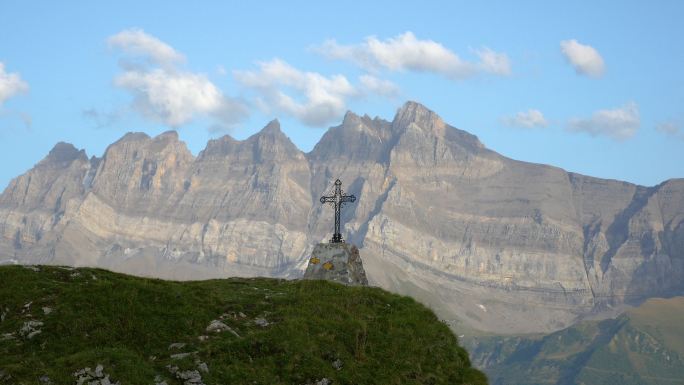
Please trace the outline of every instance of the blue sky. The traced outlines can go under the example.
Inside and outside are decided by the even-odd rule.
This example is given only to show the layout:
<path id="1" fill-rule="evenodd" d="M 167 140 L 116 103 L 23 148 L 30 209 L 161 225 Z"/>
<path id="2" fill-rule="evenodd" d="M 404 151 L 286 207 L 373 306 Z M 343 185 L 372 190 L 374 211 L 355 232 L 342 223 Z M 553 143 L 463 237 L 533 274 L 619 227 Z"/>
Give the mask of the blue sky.
<path id="1" fill-rule="evenodd" d="M 106 146 L 131 130 L 154 135 L 174 128 L 196 155 L 210 138 L 229 134 L 241 140 L 258 131 L 272 119 L 279 118 L 284 132 L 304 151 L 309 151 L 329 126 L 338 125 L 345 110 L 390 119 L 406 100 L 419 101 L 442 116 L 448 123 L 477 135 L 487 147 L 515 159 L 554 165 L 573 172 L 649 185 L 684 175 L 684 55 L 683 1 L 471 2 L 291 2 L 252 2 L 248 4 L 180 1 L 52 2 L 0 2 L 0 186 L 32 167 L 59 141 L 69 142 L 93 155 L 102 156 Z"/>

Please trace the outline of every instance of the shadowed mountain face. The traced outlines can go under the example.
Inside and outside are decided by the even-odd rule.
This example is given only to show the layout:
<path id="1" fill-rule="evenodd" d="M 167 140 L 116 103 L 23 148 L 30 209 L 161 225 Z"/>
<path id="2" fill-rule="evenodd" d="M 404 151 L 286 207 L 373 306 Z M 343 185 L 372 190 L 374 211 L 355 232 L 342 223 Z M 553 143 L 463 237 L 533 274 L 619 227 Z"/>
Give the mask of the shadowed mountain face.
<path id="1" fill-rule="evenodd" d="M 670 180 L 652 188 L 578 175 L 553 167 L 510 160 L 484 147 L 475 136 L 447 125 L 440 117 L 420 104 L 408 101 L 390 121 L 347 113 L 342 124 L 329 130 L 309 154 L 301 153 L 274 121 L 250 138 L 240 142 L 226 135 L 213 141 L 195 158 L 173 131 L 152 138 L 140 133 L 126 135 L 108 148 L 102 158 L 89 158 L 69 144 L 60 143 L 34 168 L 13 180 L 0 197 L 0 261 L 98 266 L 134 274 L 181 279 L 255 275 L 300 277 L 314 244 L 331 238 L 332 212 L 317 201 L 340 178 L 346 191 L 360 198 L 343 210 L 344 238 L 359 245 L 370 283 L 413 296 L 433 307 L 441 317 L 479 329 L 503 333 L 552 331 L 566 326 L 584 316 L 657 295 L 672 295 L 684 292 L 684 180 Z"/>

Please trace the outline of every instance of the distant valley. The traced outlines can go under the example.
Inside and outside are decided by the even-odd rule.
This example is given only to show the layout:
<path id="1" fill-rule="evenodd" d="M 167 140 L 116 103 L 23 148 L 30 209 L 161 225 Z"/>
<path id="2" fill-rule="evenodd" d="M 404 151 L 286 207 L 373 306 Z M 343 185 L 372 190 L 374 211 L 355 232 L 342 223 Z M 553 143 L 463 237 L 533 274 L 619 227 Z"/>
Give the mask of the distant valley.
<path id="1" fill-rule="evenodd" d="M 599 321 L 584 321 L 569 328 L 548 335 L 530 336 L 489 336 L 464 339 L 476 366 L 484 369 L 489 376 L 490 384 L 497 385 L 513 384 L 517 385 L 534 384 L 602 384 L 617 383 L 627 385 L 670 384 L 684 384 L 684 297 L 675 297 L 668 299 L 652 299 L 616 318 Z"/>

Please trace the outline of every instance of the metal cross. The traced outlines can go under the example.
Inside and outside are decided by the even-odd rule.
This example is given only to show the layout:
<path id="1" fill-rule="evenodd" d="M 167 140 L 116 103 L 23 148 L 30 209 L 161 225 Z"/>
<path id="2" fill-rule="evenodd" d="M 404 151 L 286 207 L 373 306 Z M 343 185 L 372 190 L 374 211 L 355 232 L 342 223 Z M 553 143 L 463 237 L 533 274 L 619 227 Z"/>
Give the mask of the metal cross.
<path id="1" fill-rule="evenodd" d="M 341 182 L 338 178 L 335 182 L 334 194 L 331 196 L 322 196 L 319 201 L 324 204 L 326 203 L 330 203 L 334 206 L 335 214 L 335 231 L 332 238 L 330 242 L 333 243 L 340 243 L 344 242 L 340 233 L 340 211 L 345 202 L 354 202 L 357 198 L 353 195 L 344 195 L 341 186 Z"/>

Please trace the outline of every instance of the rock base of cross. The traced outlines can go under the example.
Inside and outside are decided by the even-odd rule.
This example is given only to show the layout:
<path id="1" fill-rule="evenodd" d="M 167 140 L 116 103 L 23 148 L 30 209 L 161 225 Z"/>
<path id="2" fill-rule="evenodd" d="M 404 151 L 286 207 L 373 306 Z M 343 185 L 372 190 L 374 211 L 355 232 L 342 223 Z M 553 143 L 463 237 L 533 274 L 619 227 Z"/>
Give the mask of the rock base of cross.
<path id="1" fill-rule="evenodd" d="M 319 243 L 315 247 L 312 253 L 306 270 L 303 279 L 319 280 L 327 280 L 353 286 L 367 286 L 368 282 L 358 249 L 355 245 L 346 243 Z"/>

